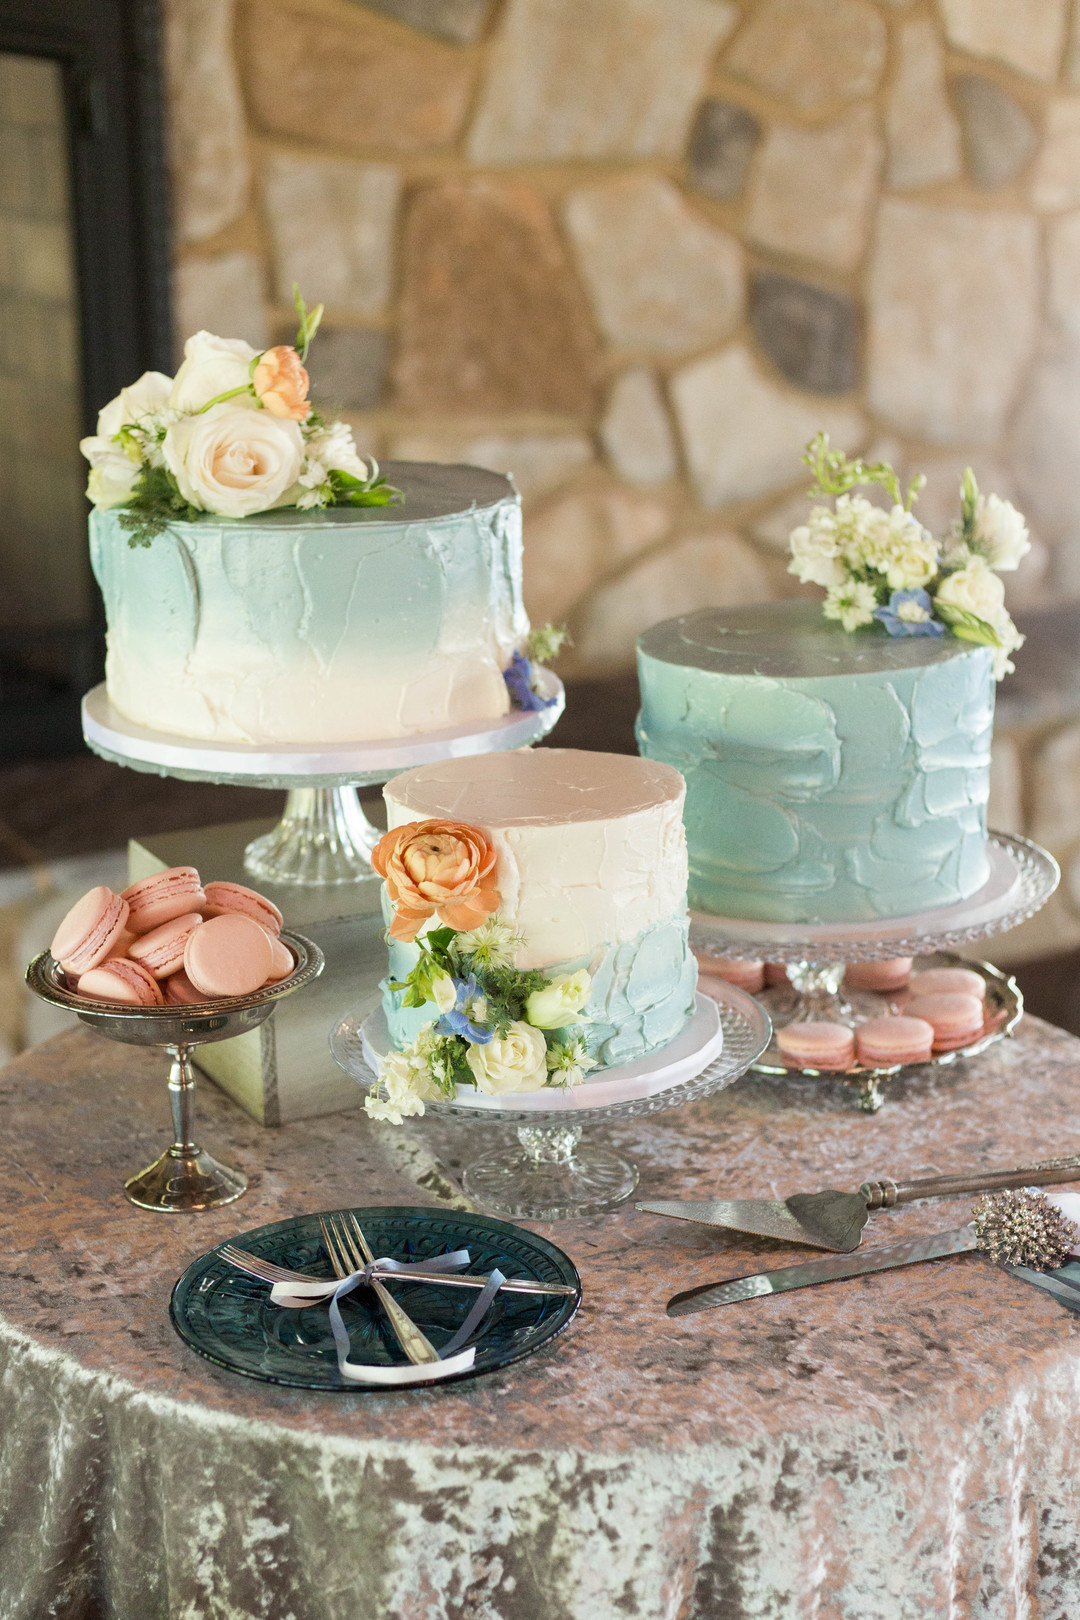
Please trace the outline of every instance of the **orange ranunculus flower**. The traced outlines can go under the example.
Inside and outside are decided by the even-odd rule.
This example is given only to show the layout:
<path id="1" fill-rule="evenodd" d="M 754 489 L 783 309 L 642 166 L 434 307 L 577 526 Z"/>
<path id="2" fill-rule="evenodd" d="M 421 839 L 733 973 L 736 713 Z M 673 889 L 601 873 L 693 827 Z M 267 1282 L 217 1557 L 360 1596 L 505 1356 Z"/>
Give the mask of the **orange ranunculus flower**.
<path id="1" fill-rule="evenodd" d="M 252 381 L 256 393 L 264 407 L 274 415 L 298 421 L 305 421 L 313 409 L 308 399 L 309 377 L 294 347 L 279 345 L 265 351 L 261 356 L 253 374 Z"/>
<path id="2" fill-rule="evenodd" d="M 496 885 L 496 852 L 482 831 L 470 825 L 434 819 L 404 824 L 384 834 L 371 855 L 372 866 L 385 880 L 395 914 L 388 933 L 395 940 L 411 942 L 427 919 L 437 913 L 442 923 L 459 931 L 472 930 L 498 908 L 500 898 Z"/>

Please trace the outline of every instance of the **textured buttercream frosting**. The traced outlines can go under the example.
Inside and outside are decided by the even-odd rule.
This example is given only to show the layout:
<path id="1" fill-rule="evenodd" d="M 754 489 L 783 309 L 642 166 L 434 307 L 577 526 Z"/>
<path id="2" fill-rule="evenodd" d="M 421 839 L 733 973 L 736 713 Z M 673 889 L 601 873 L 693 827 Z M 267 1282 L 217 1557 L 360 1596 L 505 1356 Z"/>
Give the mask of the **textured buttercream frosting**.
<path id="1" fill-rule="evenodd" d="M 628 1061 L 674 1038 L 692 1012 L 697 968 L 687 946 L 686 897 L 687 861 L 682 819 L 684 784 L 679 772 L 664 764 L 629 756 L 547 748 L 444 761 L 401 774 L 384 788 L 390 827 L 426 819 L 450 819 L 481 827 L 496 849 L 500 913 L 522 936 L 516 966 L 558 971 L 587 967 L 594 977 L 589 1042 L 607 1064 Z M 387 992 L 385 1004 L 392 1037 L 400 1043 L 434 1015 L 433 1009 L 403 1009 L 394 993 Z M 391 944 L 391 977 L 402 979 L 416 959 L 415 946 Z"/>
<path id="2" fill-rule="evenodd" d="M 985 817 L 995 689 L 990 651 L 952 637 L 891 638 L 876 629 L 850 633 L 824 619 L 817 603 L 799 602 L 732 610 L 705 610 L 661 623 L 638 639 L 642 704 L 637 730 L 642 755 L 675 765 L 685 775 L 691 906 L 722 915 L 786 922 L 836 922 L 900 916 L 962 900 L 982 886 L 988 875 Z"/>
<path id="3" fill-rule="evenodd" d="M 398 738 L 501 717 L 510 707 L 502 672 L 529 632 L 521 596 L 520 500 L 507 478 L 472 467 L 389 462 L 382 469 L 405 497 L 397 507 L 272 512 L 233 522 L 208 514 L 194 522 L 177 522 L 145 547 L 131 545 L 115 511 L 95 511 L 90 518 L 91 561 L 106 604 L 108 696 L 123 715 L 152 728 L 200 739 L 258 744 L 347 742 Z"/>

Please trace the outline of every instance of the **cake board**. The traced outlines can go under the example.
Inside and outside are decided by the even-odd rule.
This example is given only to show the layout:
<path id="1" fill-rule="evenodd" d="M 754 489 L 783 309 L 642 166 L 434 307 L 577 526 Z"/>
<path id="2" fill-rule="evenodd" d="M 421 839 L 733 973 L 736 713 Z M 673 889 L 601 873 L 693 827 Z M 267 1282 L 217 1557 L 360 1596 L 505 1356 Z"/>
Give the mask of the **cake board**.
<path id="1" fill-rule="evenodd" d="M 985 884 L 965 901 L 904 917 L 846 924 L 784 924 L 691 911 L 690 944 L 701 962 L 711 958 L 760 959 L 786 965 L 791 989 L 786 1005 L 783 995 L 772 997 L 771 1016 L 777 1026 L 812 1019 L 856 1023 L 859 1012 L 842 998 L 841 985 L 847 963 L 906 957 L 933 958 L 1014 928 L 1043 908 L 1057 887 L 1061 874 L 1055 859 L 1042 847 L 1021 836 L 992 831 L 988 835 L 990 874 Z M 986 977 L 997 999 L 995 1023 L 967 1047 L 937 1055 L 933 1061 L 945 1063 L 976 1054 L 1014 1030 L 1024 1009 L 1016 984 L 989 964 L 964 962 Z M 875 1113 L 884 1103 L 880 1080 L 912 1066 L 899 1065 L 886 1069 L 853 1069 L 828 1076 L 858 1087 L 860 1109 Z M 774 1046 L 752 1064 L 758 1072 L 773 1074 L 798 1073 L 817 1078 L 821 1071 L 794 1068 L 781 1060 Z"/>
<path id="2" fill-rule="evenodd" d="M 479 1126 L 514 1126 L 519 1144 L 497 1147 L 468 1165 L 461 1180 L 467 1194 L 486 1210 L 506 1217 L 545 1220 L 600 1213 L 628 1199 L 638 1184 L 637 1166 L 612 1150 L 580 1142 L 583 1126 L 617 1123 L 699 1100 L 739 1079 L 767 1047 L 772 1034 L 770 1020 L 757 1001 L 726 983 L 709 996 L 698 993 L 690 1023 L 672 1043 L 633 1063 L 619 1066 L 574 1088 L 492 1097 L 462 1090 L 456 1098 L 425 1103 L 425 1112 Z M 380 1057 L 391 1045 L 383 1012 L 362 1006 L 343 1018 L 330 1037 L 331 1052 L 342 1068 L 366 1090 L 375 1081 Z"/>
<path id="3" fill-rule="evenodd" d="M 244 869 L 251 878 L 279 884 L 320 885 L 377 881 L 369 858 L 381 834 L 365 817 L 355 787 L 380 784 L 413 767 L 442 760 L 527 747 L 549 733 L 563 713 L 566 695 L 561 681 L 549 669 L 536 670 L 537 690 L 549 705 L 536 711 L 514 709 L 487 725 L 453 727 L 406 739 L 341 743 L 316 747 L 300 744 L 271 747 L 202 741 L 145 727 L 122 716 L 111 703 L 103 682 L 82 699 L 82 732 L 89 748 L 107 761 L 143 772 L 184 780 L 288 790 L 285 811 L 277 828 L 247 846 Z"/>

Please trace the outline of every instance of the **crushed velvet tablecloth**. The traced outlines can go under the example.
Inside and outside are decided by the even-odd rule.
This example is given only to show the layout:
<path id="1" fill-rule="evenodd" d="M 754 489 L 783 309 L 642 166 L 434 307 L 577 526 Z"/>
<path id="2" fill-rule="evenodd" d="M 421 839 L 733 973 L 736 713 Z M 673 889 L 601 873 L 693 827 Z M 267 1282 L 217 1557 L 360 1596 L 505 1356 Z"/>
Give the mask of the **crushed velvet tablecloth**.
<path id="1" fill-rule="evenodd" d="M 244 1228 L 313 1207 L 431 1201 L 394 1168 L 383 1128 L 351 1113 L 263 1132 L 208 1084 L 200 1088 L 201 1137 L 252 1175 L 244 1201 L 213 1214 L 174 1218 L 134 1210 L 122 1197 L 121 1177 L 155 1155 L 168 1135 L 162 1058 L 78 1030 L 22 1056 L 0 1076 L 0 1615 L 5 1620 L 173 1620 L 918 1620 L 1075 1620 L 1080 1613 L 1080 1318 L 974 1255 L 669 1321 L 662 1308 L 673 1290 L 809 1253 L 624 1212 L 545 1228 L 579 1264 L 585 1301 L 571 1328 L 544 1352 L 497 1375 L 415 1393 L 331 1396 L 286 1391 L 221 1373 L 175 1337 L 166 1312 L 172 1281 L 199 1252 Z M 875 1117 L 860 1116 L 839 1087 L 750 1079 L 704 1103 L 622 1127 L 612 1137 L 640 1159 L 643 1194 L 771 1193 L 1050 1155 L 1080 1148 L 1080 1043 L 1029 1018 L 1016 1037 L 974 1063 L 912 1077 Z M 873 1216 L 865 1243 L 959 1223 L 956 1203 Z M 470 1149 L 467 1127 L 415 1126 L 449 1165 Z"/>

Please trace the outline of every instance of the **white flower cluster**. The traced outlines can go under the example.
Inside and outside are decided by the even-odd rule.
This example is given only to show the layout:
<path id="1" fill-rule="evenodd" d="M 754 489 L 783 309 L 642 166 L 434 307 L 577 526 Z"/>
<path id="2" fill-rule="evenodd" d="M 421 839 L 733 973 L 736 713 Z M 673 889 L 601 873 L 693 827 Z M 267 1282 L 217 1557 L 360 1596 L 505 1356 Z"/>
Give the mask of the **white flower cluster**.
<path id="1" fill-rule="evenodd" d="M 942 635 L 947 627 L 958 637 L 991 647 L 998 679 L 1013 668 L 1009 655 L 1023 642 L 1007 610 L 999 572 L 1015 569 L 1031 546 L 1024 517 L 1005 499 L 980 494 L 969 469 L 961 486 L 961 517 L 947 536 L 945 549 L 898 499 L 899 483 L 887 464 L 870 469 L 829 451 L 823 435 L 809 447 L 806 459 L 819 476 L 818 492 L 835 493 L 834 507 L 815 505 L 807 522 L 792 531 L 790 570 L 798 579 L 825 587 L 824 615 L 853 632 L 878 621 L 892 635 Z M 853 483 L 879 482 L 894 496 L 890 508 L 884 510 L 861 495 L 848 493 Z M 922 482 L 915 479 L 908 496 L 909 506 Z"/>
<path id="2" fill-rule="evenodd" d="M 335 498 L 330 474 L 341 471 L 365 484 L 377 475 L 377 468 L 358 457 L 350 428 L 344 422 L 312 424 L 274 409 L 282 395 L 275 389 L 268 409 L 251 383 L 262 355 L 241 339 L 222 339 L 202 330 L 186 341 L 184 360 L 173 380 L 159 372 L 148 372 L 100 411 L 96 434 L 83 440 L 79 446 L 91 465 L 87 495 L 101 509 L 130 502 L 146 469 L 164 468 L 182 499 L 191 507 L 236 519 L 278 507 L 308 508 L 327 504 Z"/>

